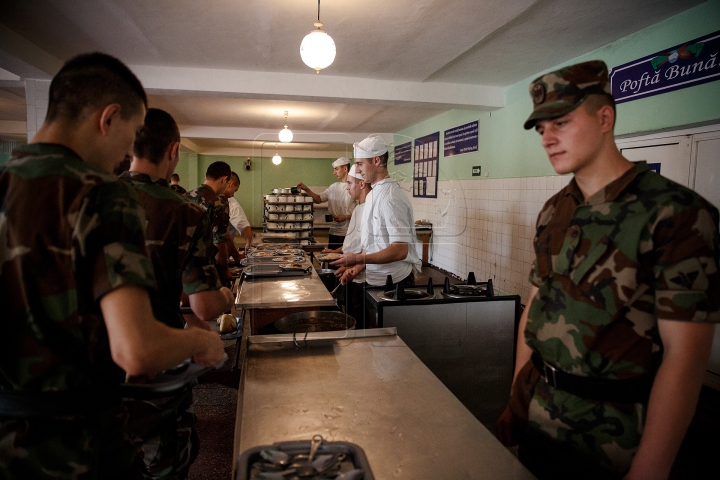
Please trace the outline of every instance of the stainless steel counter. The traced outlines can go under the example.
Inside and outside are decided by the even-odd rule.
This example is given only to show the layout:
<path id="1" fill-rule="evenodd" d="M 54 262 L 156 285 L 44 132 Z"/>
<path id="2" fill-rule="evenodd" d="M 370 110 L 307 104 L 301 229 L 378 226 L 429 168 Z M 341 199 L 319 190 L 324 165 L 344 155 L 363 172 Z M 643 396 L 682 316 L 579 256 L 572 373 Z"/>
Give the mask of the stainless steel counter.
<path id="1" fill-rule="evenodd" d="M 242 309 L 273 308 L 294 308 L 328 306 L 337 305 L 313 267 L 310 276 L 296 277 L 263 278 L 243 281 L 236 299 L 236 307 Z"/>
<path id="2" fill-rule="evenodd" d="M 319 433 L 327 440 L 354 442 L 364 449 L 376 479 L 530 479 L 534 478 L 519 462 L 452 394 L 428 369 L 397 336 L 371 337 L 373 330 L 347 331 L 348 338 L 325 341 L 319 344 L 307 345 L 298 337 L 299 349 L 290 342 L 283 346 L 258 343 L 263 337 L 250 337 L 240 385 L 235 443 L 235 456 L 251 447 L 289 440 L 307 440 Z"/>

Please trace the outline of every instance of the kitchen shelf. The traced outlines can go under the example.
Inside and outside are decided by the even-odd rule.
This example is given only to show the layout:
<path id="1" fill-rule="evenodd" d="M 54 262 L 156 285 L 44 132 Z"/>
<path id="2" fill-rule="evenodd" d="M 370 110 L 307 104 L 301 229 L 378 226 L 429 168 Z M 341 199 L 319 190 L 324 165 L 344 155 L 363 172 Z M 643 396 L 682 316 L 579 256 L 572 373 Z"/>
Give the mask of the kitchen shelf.
<path id="1" fill-rule="evenodd" d="M 272 193 L 263 196 L 263 232 L 268 233 L 294 233 L 299 241 L 307 240 L 310 244 L 314 243 L 313 228 L 313 222 L 315 217 L 312 198 L 306 195 L 294 194 L 290 193 L 286 194 L 278 194 Z M 309 214 L 314 218 L 308 219 L 270 219 L 269 216 L 274 215 L 281 216 L 286 214 L 301 215 L 305 215 Z M 308 225 L 308 228 L 276 228 L 268 227 L 268 223 L 277 225 L 294 224 Z M 293 208 L 292 211 L 269 211 L 272 206 L 281 206 L 286 209 L 288 205 L 292 205 L 300 208 Z M 284 200 L 285 196 L 294 198 L 299 196 L 304 197 L 303 201 L 290 201 Z M 276 201 L 269 202 L 267 197 L 277 197 Z M 306 206 L 310 206 L 309 210 Z"/>

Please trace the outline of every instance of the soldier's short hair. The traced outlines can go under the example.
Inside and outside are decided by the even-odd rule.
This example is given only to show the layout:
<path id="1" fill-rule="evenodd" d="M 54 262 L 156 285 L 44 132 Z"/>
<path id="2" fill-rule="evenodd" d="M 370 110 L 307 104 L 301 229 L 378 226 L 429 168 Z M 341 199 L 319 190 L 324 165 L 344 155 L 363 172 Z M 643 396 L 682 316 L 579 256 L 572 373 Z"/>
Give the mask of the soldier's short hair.
<path id="1" fill-rule="evenodd" d="M 181 180 L 180 179 L 179 175 L 177 173 L 173 173 L 171 176 L 171 179 L 177 181 Z"/>
<path id="2" fill-rule="evenodd" d="M 382 162 L 381 166 L 387 167 L 388 162 L 389 158 L 389 152 L 385 152 L 384 154 L 378 156 L 382 160 Z"/>
<path id="3" fill-rule="evenodd" d="M 179 128 L 171 115 L 163 110 L 155 108 L 148 109 L 142 127 L 136 136 L 134 144 L 133 152 L 136 157 L 145 159 L 156 165 L 160 163 L 169 145 L 180 140 Z"/>
<path id="4" fill-rule="evenodd" d="M 232 172 L 229 164 L 223 161 L 216 161 L 209 165 L 205 177 L 211 180 L 217 180 L 225 176 L 230 177 Z"/>
<path id="5" fill-rule="evenodd" d="M 121 106 L 120 117 L 126 120 L 141 112 L 143 107 L 147 108 L 147 97 L 140 80 L 119 60 L 106 54 L 96 52 L 77 56 L 67 61 L 53 79 L 50 86 L 48 108 L 46 119 L 47 123 L 62 119 L 62 120 L 74 122 L 91 112 L 117 102 Z"/>
<path id="6" fill-rule="evenodd" d="M 240 184 L 240 179 L 237 173 L 233 171 L 231 173 L 231 180 L 235 182 L 239 187 Z"/>

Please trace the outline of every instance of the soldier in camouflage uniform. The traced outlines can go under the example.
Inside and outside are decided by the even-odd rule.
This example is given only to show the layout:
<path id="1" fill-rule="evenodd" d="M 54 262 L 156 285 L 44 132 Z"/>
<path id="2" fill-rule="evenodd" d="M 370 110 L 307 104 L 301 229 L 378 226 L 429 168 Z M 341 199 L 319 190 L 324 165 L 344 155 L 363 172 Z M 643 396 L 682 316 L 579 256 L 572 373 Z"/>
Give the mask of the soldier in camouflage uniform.
<path id="1" fill-rule="evenodd" d="M 178 174 L 174 173 L 173 173 L 171 177 L 171 181 L 170 188 L 174 191 L 182 195 L 186 193 L 187 191 L 183 187 L 179 185 L 180 178 Z"/>
<path id="2" fill-rule="evenodd" d="M 575 173 L 569 185 L 548 200 L 538 217 L 534 247 L 537 255 L 531 272 L 530 302 L 521 319 L 514 383 L 509 404 L 497 425 L 499 438 L 508 445 L 520 441 L 520 459 L 540 478 L 666 478 L 694 412 L 709 355 L 715 322 L 720 321 L 720 291 L 718 211 L 694 192 L 650 171 L 644 161 L 634 165 L 622 157 L 613 140 L 615 113 L 604 62 L 594 61 L 567 67 L 536 79 L 529 88 L 535 108 L 524 128 L 536 128 L 556 173 Z"/>
<path id="3" fill-rule="evenodd" d="M 223 202 L 220 196 L 224 192 L 231 175 L 230 166 L 225 162 L 219 161 L 211 164 L 207 169 L 204 183 L 198 187 L 186 193 L 185 196 L 194 202 L 204 207 L 208 213 L 211 227 L 212 242 L 215 248 L 214 259 L 219 274 L 222 281 L 228 281 L 233 278 L 228 268 L 227 234 L 229 222 L 229 209 L 227 201 Z"/>
<path id="4" fill-rule="evenodd" d="M 152 300 L 154 314 L 160 321 L 174 328 L 184 328 L 185 322 L 179 310 L 181 291 L 187 294 L 194 312 L 202 322 L 199 326 L 207 328 L 206 320 L 210 320 L 230 308 L 232 297 L 230 290 L 221 285 L 216 269 L 209 254 L 211 247 L 207 214 L 203 208 L 171 190 L 167 180 L 176 167 L 179 157 L 179 130 L 173 118 L 165 111 L 150 108 L 146 116 L 143 128 L 138 134 L 134 146 L 134 157 L 129 171 L 120 176 L 134 187 L 147 216 L 146 244 L 155 272 L 158 294 Z M 187 479 L 190 466 L 196 457 L 199 447 L 194 427 L 196 417 L 192 409 L 192 388 L 188 387 L 178 394 L 158 399 L 128 402 L 130 435 L 145 466 L 144 473 L 147 479 Z"/>
<path id="5" fill-rule="evenodd" d="M 123 63 L 102 53 L 77 56 L 63 66 L 51 83 L 46 121 L 28 146 L 21 147 L 0 170 L 0 297 L 4 310 L 0 327 L 0 479 L 137 479 L 137 463 L 125 431 L 125 417 L 117 387 L 126 375 L 148 375 L 172 366 L 193 355 L 204 365 L 214 365 L 223 358 L 222 342 L 212 332 L 174 330 L 152 319 L 148 291 L 153 290 L 152 266 L 145 253 L 144 217 L 133 190 L 111 173 L 131 149 L 137 129 L 141 127 L 147 101 L 142 85 Z"/>

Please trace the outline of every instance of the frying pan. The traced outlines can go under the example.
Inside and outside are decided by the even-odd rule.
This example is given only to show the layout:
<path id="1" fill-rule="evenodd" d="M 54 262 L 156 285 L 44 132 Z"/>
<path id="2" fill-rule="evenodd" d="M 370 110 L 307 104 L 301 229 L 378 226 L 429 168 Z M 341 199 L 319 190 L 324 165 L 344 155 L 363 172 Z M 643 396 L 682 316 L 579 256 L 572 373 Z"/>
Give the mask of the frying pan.
<path id="1" fill-rule="evenodd" d="M 275 322 L 275 327 L 279 330 L 286 333 L 298 333 L 317 332 L 347 330 L 355 328 L 356 320 L 352 317 L 341 312 L 333 311 L 309 311 L 294 313 L 280 319 Z"/>

